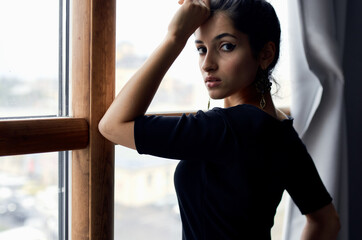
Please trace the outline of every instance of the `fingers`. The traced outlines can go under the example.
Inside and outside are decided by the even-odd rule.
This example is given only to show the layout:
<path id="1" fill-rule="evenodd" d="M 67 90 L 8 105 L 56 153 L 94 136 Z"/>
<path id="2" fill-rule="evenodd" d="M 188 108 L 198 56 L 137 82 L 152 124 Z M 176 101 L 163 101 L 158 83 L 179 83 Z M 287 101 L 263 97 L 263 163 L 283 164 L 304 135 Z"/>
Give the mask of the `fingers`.
<path id="1" fill-rule="evenodd" d="M 204 4 L 205 2 L 206 7 L 210 9 L 210 0 L 203 0 Z"/>
<path id="2" fill-rule="evenodd" d="M 199 2 L 203 2 L 205 5 L 206 6 L 209 8 L 210 8 L 210 0 L 198 0 Z M 181 5 L 186 1 L 184 0 L 180 0 L 177 2 Z"/>
<path id="3" fill-rule="evenodd" d="M 210 15 L 209 9 L 206 4 L 203 0 L 178 0 L 178 3 L 182 5 L 175 14 L 172 19 L 169 25 L 168 30 L 169 35 L 175 37 L 175 36 L 183 40 L 188 37 L 203 23 L 207 20 Z"/>

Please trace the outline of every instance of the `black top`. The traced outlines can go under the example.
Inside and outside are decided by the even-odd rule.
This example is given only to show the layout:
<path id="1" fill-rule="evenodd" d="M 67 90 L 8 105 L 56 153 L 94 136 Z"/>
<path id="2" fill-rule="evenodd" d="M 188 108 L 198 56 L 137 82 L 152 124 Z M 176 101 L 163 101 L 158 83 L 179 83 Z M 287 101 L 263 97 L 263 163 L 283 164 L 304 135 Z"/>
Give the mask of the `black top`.
<path id="1" fill-rule="evenodd" d="M 231 239 L 270 239 L 270 230 L 273 225 L 274 216 L 284 190 L 288 192 L 302 213 L 306 214 L 319 209 L 332 201 L 321 180 L 313 162 L 304 145 L 293 128 L 291 118 L 283 121 L 279 121 L 258 108 L 251 105 L 245 104 L 229 108 L 215 108 L 207 112 L 200 111 L 194 115 L 184 115 L 180 117 L 144 116 L 137 119 L 135 123 L 135 141 L 138 152 L 167 158 L 180 160 L 175 173 L 175 185 L 177 193 L 183 226 L 183 239 L 209 240 L 214 239 L 226 240 Z"/>

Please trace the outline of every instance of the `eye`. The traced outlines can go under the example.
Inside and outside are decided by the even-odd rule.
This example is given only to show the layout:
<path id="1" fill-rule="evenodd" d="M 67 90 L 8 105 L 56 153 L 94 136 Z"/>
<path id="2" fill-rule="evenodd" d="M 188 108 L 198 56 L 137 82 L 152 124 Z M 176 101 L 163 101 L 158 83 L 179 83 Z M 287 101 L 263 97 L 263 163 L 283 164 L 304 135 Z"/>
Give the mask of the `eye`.
<path id="1" fill-rule="evenodd" d="M 224 51 L 229 52 L 233 51 L 236 46 L 236 45 L 230 43 L 226 43 L 221 45 L 221 49 Z"/>
<path id="2" fill-rule="evenodd" d="M 206 54 L 207 50 L 206 47 L 197 47 L 197 50 L 200 55 Z"/>

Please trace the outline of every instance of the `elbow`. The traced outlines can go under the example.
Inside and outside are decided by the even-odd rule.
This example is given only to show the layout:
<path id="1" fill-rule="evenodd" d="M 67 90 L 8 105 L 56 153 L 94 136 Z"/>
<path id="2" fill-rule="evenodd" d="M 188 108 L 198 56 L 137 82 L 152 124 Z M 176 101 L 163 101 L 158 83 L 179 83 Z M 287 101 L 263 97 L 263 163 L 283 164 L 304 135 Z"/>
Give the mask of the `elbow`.
<path id="1" fill-rule="evenodd" d="M 334 218 L 330 220 L 328 226 L 326 227 L 327 231 L 330 231 L 332 236 L 331 236 L 332 238 L 330 239 L 337 239 L 339 233 L 341 228 L 341 223 L 338 215 L 337 215 L 333 217 Z"/>
<path id="2" fill-rule="evenodd" d="M 103 118 L 98 124 L 98 130 L 103 137 L 109 141 L 116 143 L 115 134 L 117 131 L 112 123 L 109 122 Z"/>
<path id="3" fill-rule="evenodd" d="M 335 234 L 336 238 L 341 228 L 341 224 L 339 216 L 337 212 L 335 210 L 334 214 L 330 215 L 328 220 L 328 224 L 327 228 L 332 230 L 333 229 L 334 233 L 335 231 Z"/>
<path id="4" fill-rule="evenodd" d="M 101 134 L 108 140 L 116 144 L 122 145 L 129 148 L 136 149 L 134 137 L 134 123 L 133 121 L 124 123 L 120 123 L 112 120 L 110 121 L 109 122 L 106 118 L 102 118 L 98 125 L 98 129 Z"/>
<path id="5" fill-rule="evenodd" d="M 102 118 L 98 125 L 98 129 L 101 134 L 102 135 L 107 139 L 109 139 L 110 135 L 110 134 L 112 131 L 109 126 L 110 126 L 104 118 Z"/>
<path id="6" fill-rule="evenodd" d="M 338 215 L 336 213 L 336 215 L 332 217 L 328 220 L 327 224 L 325 224 L 324 229 L 326 229 L 326 231 L 329 231 L 331 235 L 331 239 L 337 239 L 338 234 L 340 231 L 341 227 L 341 223 Z"/>
<path id="7" fill-rule="evenodd" d="M 342 226 L 341 225 L 340 219 L 338 215 L 336 215 L 334 222 L 334 228 L 336 231 L 338 236 L 339 231 L 340 231 Z"/>

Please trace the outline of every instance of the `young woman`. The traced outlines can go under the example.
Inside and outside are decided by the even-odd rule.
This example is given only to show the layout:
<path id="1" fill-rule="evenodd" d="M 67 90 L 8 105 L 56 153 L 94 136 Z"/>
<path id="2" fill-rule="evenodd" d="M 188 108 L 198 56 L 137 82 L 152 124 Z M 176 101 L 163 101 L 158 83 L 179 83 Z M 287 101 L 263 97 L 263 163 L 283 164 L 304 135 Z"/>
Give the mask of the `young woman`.
<path id="1" fill-rule="evenodd" d="M 169 25 L 168 32 L 164 40 L 139 70 L 128 82 L 118 95 L 101 121 L 99 127 L 101 133 L 108 139 L 118 144 L 135 149 L 140 153 L 181 160 L 175 172 L 175 183 L 183 226 L 183 239 L 270 239 L 270 233 L 276 209 L 280 201 L 283 191 L 287 190 L 302 213 L 306 215 L 307 220 L 302 239 L 335 239 L 339 228 L 338 216 L 333 206 L 331 197 L 326 190 L 308 153 L 292 126 L 292 119 L 275 108 L 270 93 L 270 75 L 279 57 L 280 28 L 278 19 L 272 6 L 263 0 L 213 0 L 209 1 L 193 0 L 180 0 L 181 6 Z M 194 34 L 196 47 L 199 53 L 199 63 L 205 85 L 212 99 L 224 99 L 224 108 L 215 108 L 209 111 L 180 117 L 144 116 L 147 109 L 164 75 L 181 51 L 192 34 Z"/>

